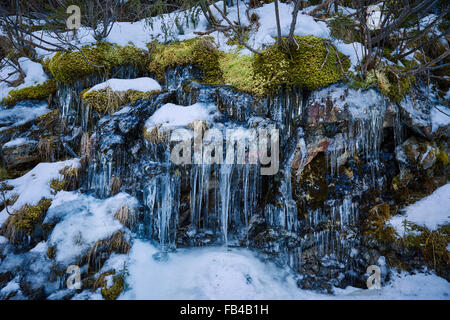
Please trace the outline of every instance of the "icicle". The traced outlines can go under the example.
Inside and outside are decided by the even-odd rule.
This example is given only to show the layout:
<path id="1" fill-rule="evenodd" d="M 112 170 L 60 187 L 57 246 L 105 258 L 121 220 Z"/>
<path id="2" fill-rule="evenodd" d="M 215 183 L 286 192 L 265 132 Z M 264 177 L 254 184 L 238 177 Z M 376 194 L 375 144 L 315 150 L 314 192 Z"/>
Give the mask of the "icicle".
<path id="1" fill-rule="evenodd" d="M 231 196 L 230 198 L 231 177 L 233 169 L 233 164 L 222 164 L 220 168 L 220 179 L 219 186 L 221 205 L 220 217 L 221 225 L 222 237 L 223 235 L 225 245 L 229 244 L 228 243 L 228 221 L 230 210 L 230 202 Z"/>

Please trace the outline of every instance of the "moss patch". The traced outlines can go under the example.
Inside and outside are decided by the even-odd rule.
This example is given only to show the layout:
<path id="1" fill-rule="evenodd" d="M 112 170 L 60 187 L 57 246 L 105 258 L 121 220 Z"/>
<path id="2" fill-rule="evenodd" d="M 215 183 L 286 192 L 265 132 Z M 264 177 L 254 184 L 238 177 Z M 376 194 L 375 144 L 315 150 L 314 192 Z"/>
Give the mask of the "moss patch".
<path id="1" fill-rule="evenodd" d="M 202 82 L 206 84 L 217 84 L 223 82 L 222 71 L 219 66 L 220 51 L 215 46 L 211 38 L 195 38 L 180 42 L 176 42 L 166 45 L 153 42 L 148 45 L 149 50 L 152 54 L 152 60 L 148 68 L 150 72 L 155 74 L 160 83 L 165 81 L 165 72 L 168 67 L 195 65 L 203 72 L 203 77 Z"/>
<path id="2" fill-rule="evenodd" d="M 418 248 L 429 265 L 437 271 L 446 271 L 448 268 L 448 264 L 450 261 L 450 256 L 447 250 L 448 243 L 450 243 L 450 225 L 444 226 L 434 231 L 432 231 L 424 227 L 411 223 L 407 223 L 407 230 L 409 231 L 403 239 L 403 241 L 406 247 L 411 247 Z"/>
<path id="3" fill-rule="evenodd" d="M 299 45 L 291 45 L 289 49 L 291 56 L 284 50 L 279 45 L 275 45 L 263 51 L 261 55 L 256 55 L 255 60 L 253 65 L 256 83 L 260 87 L 256 90 L 261 94 L 273 94 L 280 86 L 284 84 L 288 86 L 305 87 L 310 90 L 314 90 L 320 87 L 324 87 L 343 79 L 343 74 L 337 56 L 341 59 L 343 71 L 346 72 L 350 66 L 350 61 L 341 53 L 337 52 L 323 39 L 312 36 L 308 36 L 300 37 L 296 36 L 295 40 Z"/>
<path id="4" fill-rule="evenodd" d="M 70 191 L 76 189 L 79 183 L 79 168 L 75 168 L 68 166 L 67 166 L 58 172 L 62 175 L 62 179 L 55 179 L 51 180 L 50 185 L 51 189 L 52 189 L 56 192 L 62 191 L 62 190 L 66 191 Z"/>
<path id="5" fill-rule="evenodd" d="M 415 76 L 410 76 L 397 78 L 396 75 L 400 74 L 407 69 L 394 66 L 388 66 L 384 63 L 379 63 L 377 69 L 369 71 L 366 79 L 364 82 L 366 88 L 373 87 L 377 87 L 381 93 L 390 98 L 391 101 L 397 102 L 401 102 L 406 94 L 408 93 L 412 85 L 415 81 Z"/>
<path id="6" fill-rule="evenodd" d="M 36 224 L 40 222 L 48 209 L 50 207 L 51 201 L 50 199 L 41 199 L 37 205 L 33 206 L 26 205 L 21 209 L 15 212 L 12 217 L 12 222 L 16 229 L 28 235 L 31 234 Z"/>
<path id="7" fill-rule="evenodd" d="M 20 101 L 27 100 L 43 100 L 48 98 L 56 92 L 56 82 L 53 80 L 48 80 L 43 84 L 10 91 L 8 96 L 1 101 L 8 106 L 13 106 Z"/>
<path id="8" fill-rule="evenodd" d="M 128 104 L 132 104 L 141 99 L 146 100 L 158 93 L 158 91 L 148 92 L 143 92 L 134 90 L 130 90 L 122 92 L 116 92 L 108 88 L 97 91 L 89 91 L 89 89 L 84 90 L 81 94 L 83 101 L 88 105 L 95 111 L 101 114 L 107 113 L 111 114 L 115 112 L 123 106 Z"/>
<path id="9" fill-rule="evenodd" d="M 47 211 L 51 204 L 51 200 L 43 198 L 39 201 L 37 205 L 32 206 L 26 205 L 12 213 L 1 227 L 1 233 L 9 239 L 13 243 L 21 243 L 24 236 L 31 236 L 37 225 L 41 223 L 44 218 Z"/>
<path id="10" fill-rule="evenodd" d="M 101 290 L 102 295 L 105 300 L 116 300 L 123 291 L 124 289 L 124 285 L 125 281 L 123 276 L 121 275 L 117 275 L 113 276 L 113 285 L 108 288 L 106 284 L 106 281 L 104 281 L 104 284 Z"/>
<path id="11" fill-rule="evenodd" d="M 447 156 L 446 152 L 441 149 L 439 151 L 438 157 L 438 161 L 444 168 L 448 166 L 450 162 L 449 159 L 448 154 Z"/>
<path id="12" fill-rule="evenodd" d="M 329 20 L 329 24 L 331 35 L 333 38 L 342 40 L 346 43 L 361 42 L 360 36 L 360 32 L 355 28 L 356 24 L 354 20 L 347 16 L 341 13 L 340 13 L 335 16 Z"/>
<path id="13" fill-rule="evenodd" d="M 372 236 L 378 240 L 384 242 L 391 242 L 395 241 L 395 230 L 391 226 L 387 226 L 386 223 L 391 217 L 390 206 L 386 203 L 382 203 L 370 209 L 367 217 L 364 223 L 365 235 Z"/>
<path id="14" fill-rule="evenodd" d="M 249 93 L 254 93 L 255 89 L 255 84 L 253 67 L 253 63 L 254 57 L 247 55 L 241 55 L 234 53 L 222 53 L 220 60 L 220 66 L 223 72 L 224 83 L 229 85 L 241 91 Z"/>
<path id="15" fill-rule="evenodd" d="M 104 73 L 108 75 L 114 67 L 131 65 L 143 72 L 151 59 L 145 51 L 132 46 L 126 46 L 124 47 L 101 42 L 94 46 L 88 46 L 81 48 L 82 54 L 80 51 L 64 52 L 58 52 L 51 60 L 44 63 L 57 81 L 66 83 L 89 76 L 96 73 Z"/>

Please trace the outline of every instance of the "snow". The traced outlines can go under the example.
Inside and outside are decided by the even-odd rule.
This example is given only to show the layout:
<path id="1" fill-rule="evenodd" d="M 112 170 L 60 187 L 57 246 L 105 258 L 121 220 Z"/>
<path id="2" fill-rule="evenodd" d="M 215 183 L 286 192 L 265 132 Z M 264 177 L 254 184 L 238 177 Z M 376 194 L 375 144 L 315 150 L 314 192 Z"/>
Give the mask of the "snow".
<path id="1" fill-rule="evenodd" d="M 0 107 L 0 132 L 5 130 L 25 124 L 51 111 L 48 107 L 48 104 L 45 102 L 37 103 L 31 103 L 27 101 L 22 101 L 24 102 L 19 102 L 16 106 L 10 109 L 7 109 Z"/>
<path id="2" fill-rule="evenodd" d="M 4 287 L 0 290 L 0 299 L 2 299 L 8 296 L 12 292 L 20 290 L 20 287 L 18 281 L 20 281 L 16 278 L 11 281 Z"/>
<path id="3" fill-rule="evenodd" d="M 121 92 L 131 90 L 139 91 L 144 92 L 161 91 L 162 89 L 159 83 L 155 80 L 151 78 L 145 77 L 140 78 L 132 79 L 110 79 L 105 82 L 98 84 L 91 88 L 88 92 L 93 91 L 99 91 L 106 88 L 110 88 L 113 91 L 117 92 Z"/>
<path id="4" fill-rule="evenodd" d="M 21 177 L 11 180 L 6 180 L 5 183 L 10 186 L 14 187 L 14 189 L 5 192 L 5 197 L 9 198 L 17 194 L 18 197 L 16 201 L 13 205 L 8 207 L 9 212 L 22 208 L 25 204 L 32 205 L 36 205 L 42 198 L 53 199 L 54 196 L 49 185 L 51 180 L 61 178 L 59 171 L 67 167 L 79 168 L 80 164 L 79 159 L 69 160 L 53 163 L 40 163 L 30 171 Z M 5 208 L 0 213 L 0 225 L 7 219 L 8 215 Z"/>
<path id="5" fill-rule="evenodd" d="M 135 22 L 116 22 L 113 26 L 109 35 L 105 40 L 108 42 L 124 46 L 132 44 L 138 48 L 147 49 L 146 45 L 154 40 L 164 43 L 172 41 L 181 41 L 197 37 L 199 32 L 206 32 L 209 28 L 208 23 L 202 12 L 199 10 L 198 21 L 194 24 L 191 18 L 196 15 L 191 11 L 177 11 L 167 14 Z M 246 12 L 248 8 L 244 1 L 239 1 L 239 17 L 243 26 L 251 26 L 248 17 L 255 13 L 259 18 L 259 27 L 252 26 L 249 35 L 249 45 L 255 49 L 262 49 L 267 46 L 275 43 L 277 32 L 274 3 L 265 4 L 258 8 L 250 10 L 248 16 Z M 341 41 L 332 39 L 330 31 L 325 22 L 316 20 L 307 13 L 315 7 L 309 6 L 305 12 L 299 12 L 294 34 L 300 36 L 311 35 L 332 40 L 338 49 L 350 57 L 353 69 L 362 57 L 363 47 L 360 43 L 345 44 Z M 92 30 L 82 26 L 77 32 L 77 38 L 71 39 L 71 33 L 58 35 L 66 38 L 74 45 L 80 47 L 95 44 Z M 279 8 L 281 20 L 281 30 L 282 36 L 288 36 L 294 3 L 279 3 Z M 226 52 L 233 52 L 238 50 L 237 46 L 227 44 L 228 38 L 222 33 L 217 31 L 209 34 L 213 38 L 220 49 Z M 235 5 L 227 9 L 227 18 L 232 21 L 238 21 L 238 7 Z M 33 34 L 47 42 L 55 43 L 55 41 L 47 31 L 37 31 Z M 210 9 L 220 24 L 227 25 L 215 8 L 211 4 Z M 50 58 L 54 53 L 37 48 L 38 56 Z M 248 49 L 242 49 L 239 54 L 252 54 Z M 339 10 L 349 13 L 351 9 L 339 6 Z M 220 8 L 224 7 L 222 1 L 215 4 Z M 176 25 L 183 26 L 181 31 Z"/>
<path id="6" fill-rule="evenodd" d="M 212 104 L 199 103 L 189 106 L 183 106 L 170 103 L 162 106 L 146 121 L 145 125 L 148 133 L 155 127 L 161 125 L 161 131 L 182 127 L 185 127 L 196 120 L 208 121 L 212 121 L 220 115 L 216 105 Z"/>
<path id="7" fill-rule="evenodd" d="M 22 57 L 18 59 L 18 61 L 20 66 L 25 74 L 24 83 L 16 87 L 12 87 L 4 81 L 0 82 L 0 100 L 6 98 L 11 90 L 16 90 L 31 86 L 42 84 L 49 79 L 48 78 L 43 69 L 42 64 L 34 62 L 28 58 Z M 11 66 L 7 66 L 0 70 L 0 78 L 7 78 L 8 74 L 14 71 L 14 70 Z M 9 77 L 9 81 L 18 79 L 18 74 L 16 74 L 10 78 Z"/>
<path id="8" fill-rule="evenodd" d="M 316 101 L 321 105 L 326 97 L 330 97 L 333 103 L 333 107 L 343 111 L 347 109 L 355 119 L 367 119 L 370 115 L 370 109 L 375 108 L 379 109 L 386 105 L 386 98 L 377 91 L 373 89 L 366 90 L 349 88 L 345 85 L 338 83 L 313 92 L 310 99 Z"/>
<path id="9" fill-rule="evenodd" d="M 444 279 L 439 277 L 432 273 L 427 274 L 423 273 L 411 274 L 404 273 L 391 275 L 393 279 L 378 290 L 371 290 L 348 287 L 344 289 L 335 288 L 335 295 L 320 294 L 312 291 L 298 289 L 296 282 L 296 276 L 288 269 L 281 268 L 266 260 L 262 260 L 252 251 L 247 249 L 218 247 L 181 249 L 167 255 L 167 259 L 156 260 L 151 256 L 159 251 L 147 242 L 137 240 L 132 247 L 128 264 L 129 275 L 126 279 L 129 289 L 121 295 L 118 299 L 187 299 L 191 300 L 200 299 L 242 299 L 246 300 L 261 299 L 286 299 L 290 300 L 309 299 L 450 299 L 450 284 Z"/>
<path id="10" fill-rule="evenodd" d="M 431 115 L 432 131 L 434 132 L 440 128 L 441 127 L 450 125 L 450 109 L 440 105 L 436 105 L 436 106 L 432 108 L 430 117 Z"/>
<path id="11" fill-rule="evenodd" d="M 124 205 L 131 208 L 136 207 L 138 203 L 136 199 L 125 193 L 120 193 L 110 198 L 103 200 L 97 199 L 91 196 L 78 193 L 61 191 L 57 194 L 48 211 L 44 223 L 53 223 L 59 221 L 49 237 L 49 244 L 57 247 L 56 261 L 66 264 L 72 264 L 97 241 L 106 239 L 115 232 L 123 228 L 119 221 L 114 218 L 114 214 Z"/>
<path id="12" fill-rule="evenodd" d="M 392 217 L 389 222 L 394 228 L 399 235 L 403 235 L 404 233 L 403 221 L 406 220 L 415 224 L 426 227 L 431 230 L 436 230 L 440 226 L 450 224 L 450 183 L 449 183 L 439 188 L 429 196 L 424 198 L 405 208 L 405 214 Z"/>
<path id="13" fill-rule="evenodd" d="M 4 144 L 2 148 L 7 148 L 14 147 L 30 143 L 37 142 L 35 141 L 27 138 L 23 138 L 17 138 L 10 141 Z"/>
<path id="14" fill-rule="evenodd" d="M 393 274 L 393 279 L 386 285 L 380 289 L 370 290 L 359 289 L 351 287 L 347 287 L 346 289 L 335 289 L 336 297 L 340 299 L 378 300 L 450 300 L 450 283 L 446 280 L 432 273 L 428 274 L 424 273 L 409 274 L 405 272 L 398 274 Z"/>
<path id="15" fill-rule="evenodd" d="M 41 241 L 43 242 L 38 243 L 34 248 L 29 251 L 30 252 L 40 253 L 43 254 L 47 252 L 47 245 L 45 241 Z"/>
<path id="16" fill-rule="evenodd" d="M 136 240 L 130 254 L 129 276 L 126 281 L 132 289 L 121 296 L 122 299 L 288 299 L 294 297 L 298 299 L 313 299 L 319 295 L 298 290 L 294 278 L 290 277 L 289 271 L 277 268 L 272 263 L 260 261 L 251 251 L 243 249 L 207 248 L 178 249 L 176 253 L 169 253 L 168 261 L 157 261 L 151 256 L 157 253 L 157 249 L 148 243 Z"/>

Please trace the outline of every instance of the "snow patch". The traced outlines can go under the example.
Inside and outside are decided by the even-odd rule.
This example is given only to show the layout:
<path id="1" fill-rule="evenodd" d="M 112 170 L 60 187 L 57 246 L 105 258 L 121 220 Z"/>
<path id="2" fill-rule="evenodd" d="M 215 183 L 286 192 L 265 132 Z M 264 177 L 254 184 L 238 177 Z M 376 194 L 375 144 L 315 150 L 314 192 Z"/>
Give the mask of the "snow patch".
<path id="1" fill-rule="evenodd" d="M 28 87 L 42 84 L 48 80 L 48 78 L 43 69 L 42 64 L 34 62 L 28 58 L 22 57 L 17 60 L 20 66 L 25 74 L 24 82 L 20 85 L 16 87 L 11 86 L 5 82 L 0 82 L 0 100 L 6 98 L 11 90 L 15 90 L 22 89 Z M 11 66 L 6 66 L 0 70 L 0 78 L 8 78 L 8 74 L 9 74 L 15 71 Z M 18 74 L 10 78 L 9 77 L 9 81 L 18 80 Z"/>
<path id="2" fill-rule="evenodd" d="M 61 178 L 59 171 L 63 169 L 67 166 L 73 168 L 80 168 L 80 163 L 78 158 L 54 163 L 41 163 L 24 175 L 16 179 L 4 181 L 6 184 L 13 187 L 14 189 L 5 192 L 5 197 L 9 198 L 15 195 L 18 196 L 17 200 L 13 205 L 8 207 L 9 212 L 22 208 L 25 204 L 32 205 L 36 205 L 42 198 L 53 199 L 54 197 L 51 191 L 50 184 L 51 180 Z M 8 215 L 5 208 L 0 213 L 0 225 L 7 219 Z"/>
<path id="3" fill-rule="evenodd" d="M 103 89 L 109 88 L 113 91 L 118 92 L 122 92 L 132 90 L 144 92 L 161 91 L 162 89 L 161 85 L 155 80 L 151 78 L 145 77 L 140 78 L 132 79 L 110 79 L 105 82 L 98 84 L 91 88 L 88 92 L 95 91 L 99 91 Z"/>
<path id="4" fill-rule="evenodd" d="M 336 298 L 343 299 L 374 300 L 446 300 L 450 299 L 450 285 L 448 281 L 443 278 L 439 277 L 433 273 L 429 274 L 423 273 L 410 274 L 403 272 L 400 274 L 392 274 L 392 280 L 386 285 L 380 289 L 372 290 L 359 289 L 352 287 L 348 287 L 345 289 L 341 289 L 335 288 Z"/>
<path id="5" fill-rule="evenodd" d="M 278 268 L 269 262 L 262 262 L 249 250 L 218 248 L 206 248 L 178 249 L 176 253 L 169 253 L 167 260 L 161 261 L 154 260 L 152 255 L 158 252 L 155 247 L 146 242 L 136 241 L 130 253 L 130 264 L 129 268 L 130 276 L 126 279 L 131 289 L 122 295 L 120 299 L 287 299 L 291 298 L 304 299 L 314 299 L 320 295 L 299 290 L 294 279 L 287 270 Z"/>
<path id="6" fill-rule="evenodd" d="M 162 131 L 176 128 L 185 127 L 193 122 L 197 120 L 208 121 L 212 121 L 220 115 L 216 105 L 212 104 L 199 103 L 189 106 L 183 106 L 170 103 L 162 106 L 146 121 L 145 125 L 148 133 L 155 127 L 162 125 L 161 129 Z"/>
<path id="7" fill-rule="evenodd" d="M 439 188 L 429 196 L 424 198 L 405 208 L 405 214 L 392 217 L 389 222 L 394 228 L 399 235 L 403 235 L 405 230 L 403 224 L 404 220 L 414 223 L 421 226 L 424 226 L 431 230 L 435 230 L 439 228 L 439 226 L 450 224 L 450 183 Z"/>
<path id="8" fill-rule="evenodd" d="M 442 127 L 450 125 L 450 108 L 447 108 L 441 105 L 436 105 L 436 106 L 432 108 L 430 116 L 431 118 L 432 128 L 432 132 L 438 131 L 437 130 L 441 127 Z"/>
<path id="9" fill-rule="evenodd" d="M 114 218 L 114 214 L 124 205 L 132 208 L 138 205 L 137 199 L 125 193 L 120 193 L 110 198 L 103 200 L 97 199 L 91 196 L 78 193 L 61 191 L 57 194 L 48 211 L 44 223 L 51 223 L 58 222 L 51 234 L 49 240 L 49 245 L 57 247 L 56 261 L 67 264 L 73 263 L 79 257 L 89 249 L 96 241 L 105 239 L 123 228 L 119 221 Z"/>
<path id="10" fill-rule="evenodd" d="M 36 142 L 37 141 L 26 138 L 16 138 L 4 144 L 2 148 L 7 148 L 14 147 L 30 143 Z"/>

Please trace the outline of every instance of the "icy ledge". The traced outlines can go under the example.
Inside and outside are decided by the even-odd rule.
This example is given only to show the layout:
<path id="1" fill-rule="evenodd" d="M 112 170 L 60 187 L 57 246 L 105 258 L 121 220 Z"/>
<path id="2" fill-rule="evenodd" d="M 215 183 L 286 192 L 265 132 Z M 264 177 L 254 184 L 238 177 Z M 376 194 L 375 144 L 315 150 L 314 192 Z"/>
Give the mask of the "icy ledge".
<path id="1" fill-rule="evenodd" d="M 88 92 L 95 91 L 99 91 L 108 88 L 115 92 L 122 92 L 132 90 L 143 92 L 161 91 L 162 89 L 161 85 L 155 80 L 151 78 L 147 77 L 140 77 L 142 78 L 128 79 L 117 79 L 113 78 L 106 81 L 102 83 L 98 84 L 91 88 Z"/>

